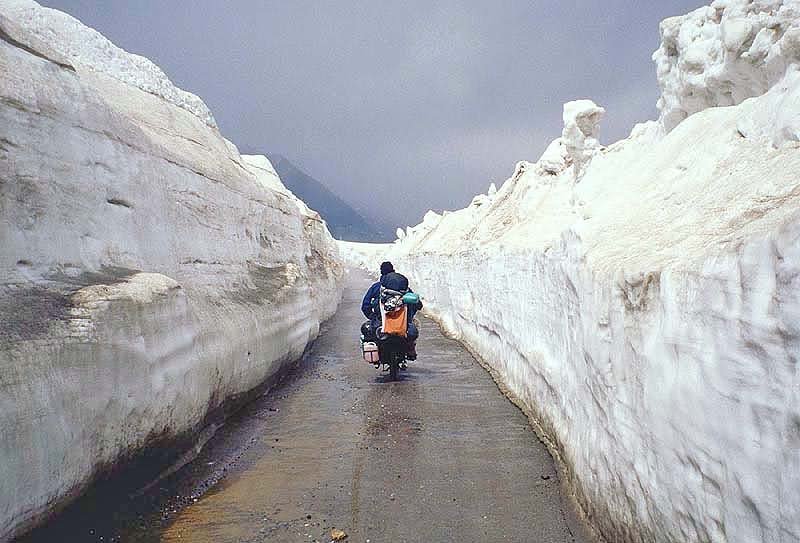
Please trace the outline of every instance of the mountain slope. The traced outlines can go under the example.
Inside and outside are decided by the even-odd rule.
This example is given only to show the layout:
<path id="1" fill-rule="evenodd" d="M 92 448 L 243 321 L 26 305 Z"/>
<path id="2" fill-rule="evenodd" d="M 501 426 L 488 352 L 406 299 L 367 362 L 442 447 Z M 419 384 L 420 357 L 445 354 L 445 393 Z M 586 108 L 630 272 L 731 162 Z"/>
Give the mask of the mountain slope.
<path id="1" fill-rule="evenodd" d="M 357 241 L 374 241 L 382 237 L 379 228 L 369 222 L 353 208 L 332 192 L 322 183 L 305 173 L 283 156 L 278 154 L 270 154 L 269 158 L 284 184 L 299 198 L 316 211 L 325 219 L 332 234 L 338 239 Z"/>

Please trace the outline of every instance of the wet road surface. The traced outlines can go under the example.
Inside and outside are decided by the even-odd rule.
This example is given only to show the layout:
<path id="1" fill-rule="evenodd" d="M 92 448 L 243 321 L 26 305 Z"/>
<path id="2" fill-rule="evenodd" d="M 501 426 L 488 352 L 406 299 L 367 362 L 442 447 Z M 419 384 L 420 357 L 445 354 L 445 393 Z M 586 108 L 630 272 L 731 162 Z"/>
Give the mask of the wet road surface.
<path id="1" fill-rule="evenodd" d="M 388 382 L 387 376 L 361 360 L 357 336 L 361 320 L 359 301 L 371 280 L 358 272 L 351 272 L 339 312 L 328 322 L 307 356 L 274 390 L 254 402 L 223 427 L 193 463 L 138 495 L 120 497 L 116 503 L 93 503 L 89 499 L 23 542 L 82 541 L 230 543 L 329 541 L 332 527 L 348 533 L 347 542 L 581 542 L 589 540 L 562 493 L 553 461 L 528 424 L 526 417 L 501 394 L 489 376 L 457 342 L 445 338 L 434 323 L 422 318 L 418 361 L 411 363 L 399 382 Z"/>

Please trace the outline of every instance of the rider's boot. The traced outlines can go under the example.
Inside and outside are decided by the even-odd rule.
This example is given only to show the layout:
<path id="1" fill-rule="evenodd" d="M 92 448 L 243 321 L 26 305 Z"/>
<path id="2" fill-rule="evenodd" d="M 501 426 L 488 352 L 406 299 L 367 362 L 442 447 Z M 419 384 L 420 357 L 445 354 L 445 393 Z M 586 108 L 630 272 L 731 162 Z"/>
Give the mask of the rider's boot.
<path id="1" fill-rule="evenodd" d="M 406 356 L 408 360 L 413 361 L 417 359 L 416 345 L 416 341 L 412 341 L 414 342 L 409 342 L 408 348 Z"/>

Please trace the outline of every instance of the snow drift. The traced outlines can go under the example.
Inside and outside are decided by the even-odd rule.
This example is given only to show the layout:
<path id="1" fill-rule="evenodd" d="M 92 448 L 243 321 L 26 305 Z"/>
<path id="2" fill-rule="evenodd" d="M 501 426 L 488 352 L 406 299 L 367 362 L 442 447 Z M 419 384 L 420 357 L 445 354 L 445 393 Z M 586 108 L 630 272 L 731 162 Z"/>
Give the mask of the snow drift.
<path id="1" fill-rule="evenodd" d="M 595 143 L 602 109 L 586 100 L 565 107 L 565 131 L 537 163 L 521 162 L 501 189 L 476 197 L 467 209 L 441 215 L 432 213 L 381 254 L 359 249 L 363 261 L 391 257 L 400 271 L 408 272 L 427 307 L 449 332 L 472 346 L 531 414 L 565 467 L 566 480 L 594 525 L 611 542 L 800 542 L 800 211 L 800 89 L 798 85 L 800 2 L 721 0 L 686 16 L 667 20 L 662 25 L 663 44 L 655 55 L 662 92 L 660 121 L 636 126 L 629 138 L 604 148 Z"/>
<path id="2" fill-rule="evenodd" d="M 670 130 L 689 115 L 710 107 L 737 105 L 748 98 L 761 95 L 775 87 L 788 72 L 795 72 L 800 54 L 800 6 L 796 0 L 717 0 L 708 7 L 704 7 L 684 16 L 667 19 L 661 25 L 661 46 L 653 55 L 662 92 L 658 105 L 665 128 Z"/>
<path id="3" fill-rule="evenodd" d="M 174 451 L 154 445 L 191 445 L 214 428 L 222 407 L 273 377 L 284 364 L 297 359 L 339 302 L 341 270 L 337 249 L 322 220 L 285 189 L 265 157 L 243 157 L 215 128 L 212 115 L 199 98 L 174 87 L 162 72 L 146 59 L 125 53 L 71 17 L 26 0 L 5 0 L 0 7 L 0 320 L 0 541 L 15 536 L 82 492 L 89 484 L 148 451 Z"/>

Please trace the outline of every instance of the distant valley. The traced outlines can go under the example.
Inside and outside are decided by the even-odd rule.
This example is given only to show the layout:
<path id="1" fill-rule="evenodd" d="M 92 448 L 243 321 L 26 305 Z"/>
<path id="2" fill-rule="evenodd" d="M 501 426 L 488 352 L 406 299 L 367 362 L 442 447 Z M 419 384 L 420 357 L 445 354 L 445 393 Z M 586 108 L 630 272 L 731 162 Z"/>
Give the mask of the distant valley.
<path id="1" fill-rule="evenodd" d="M 286 187 L 324 218 L 328 225 L 329 229 L 335 238 L 350 241 L 389 241 L 394 239 L 393 228 L 386 225 L 379 225 L 368 219 L 330 190 L 321 182 L 315 179 L 303 171 L 285 157 L 279 154 L 269 154 L 268 157 Z"/>

